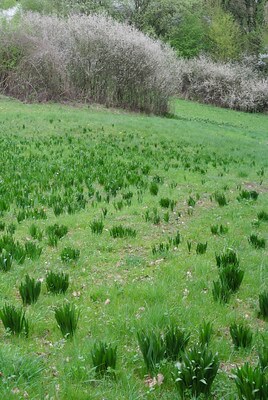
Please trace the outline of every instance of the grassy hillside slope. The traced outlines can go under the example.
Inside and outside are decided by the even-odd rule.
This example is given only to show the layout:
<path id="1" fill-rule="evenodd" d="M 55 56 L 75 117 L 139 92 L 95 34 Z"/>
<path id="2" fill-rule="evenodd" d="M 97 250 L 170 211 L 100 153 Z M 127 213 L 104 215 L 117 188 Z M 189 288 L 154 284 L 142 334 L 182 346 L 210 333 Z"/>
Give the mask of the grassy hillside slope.
<path id="1" fill-rule="evenodd" d="M 29 242 L 36 250 L 26 252 L 25 259 L 20 263 L 14 257 L 9 272 L 0 271 L 0 308 L 7 304 L 22 305 L 18 287 L 27 274 L 42 281 L 40 296 L 36 304 L 26 306 L 26 315 L 29 320 L 29 338 L 13 336 L 0 325 L 1 347 L 0 351 L 1 393 L 3 398 L 60 399 L 172 399 L 179 398 L 173 374 L 177 375 L 175 364 L 165 361 L 153 374 L 161 373 L 164 377 L 163 384 L 150 387 L 144 382 L 147 372 L 138 346 L 137 333 L 144 328 L 163 333 L 171 321 L 191 334 L 189 348 L 199 341 L 199 327 L 205 321 L 213 323 L 213 333 L 209 348 L 219 355 L 220 369 L 212 388 L 212 399 L 237 398 L 235 385 L 231 377 L 233 369 L 247 361 L 256 365 L 258 347 L 268 338 L 267 323 L 259 314 L 258 295 L 268 288 L 267 241 L 267 222 L 260 217 L 260 211 L 268 212 L 267 149 L 267 116 L 240 113 L 182 101 L 174 101 L 172 118 L 163 118 L 103 109 L 96 107 L 75 107 L 59 105 L 29 105 L 3 98 L 0 102 L 0 229 L 0 242 L 7 235 L 20 243 L 21 249 Z M 244 276 L 241 286 L 225 305 L 213 300 L 212 287 L 219 274 L 215 256 L 228 248 L 234 249 L 237 253 Z M 92 364 L 91 350 L 98 339 L 117 346 L 116 379 L 96 377 Z M 73 340 L 63 339 L 54 316 L 55 308 L 67 302 L 74 304 L 80 312 L 78 327 Z M 242 350 L 235 350 L 228 329 L 234 321 L 247 323 L 254 333 L 252 347 Z M 48 271 L 69 273 L 70 285 L 65 294 L 53 295 L 47 291 L 45 281 Z M 56 242 L 52 244 L 47 228 L 54 224 L 65 225 L 69 232 Z M 77 260 L 62 260 L 61 253 L 68 246 L 80 252 Z M 248 240 L 253 233 L 265 241 L 265 248 L 255 248 Z M 123 238 L 114 238 L 112 228 L 121 226 L 126 229 Z M 97 235 L 92 227 L 94 221 L 103 222 L 103 231 Z M 196 254 L 197 243 L 208 244 L 205 254 Z M 33 224 L 41 232 L 38 239 L 33 238 Z M 224 231 L 212 234 L 211 226 L 220 229 L 221 224 Z M 226 205 L 219 206 L 218 195 L 226 199 Z"/>

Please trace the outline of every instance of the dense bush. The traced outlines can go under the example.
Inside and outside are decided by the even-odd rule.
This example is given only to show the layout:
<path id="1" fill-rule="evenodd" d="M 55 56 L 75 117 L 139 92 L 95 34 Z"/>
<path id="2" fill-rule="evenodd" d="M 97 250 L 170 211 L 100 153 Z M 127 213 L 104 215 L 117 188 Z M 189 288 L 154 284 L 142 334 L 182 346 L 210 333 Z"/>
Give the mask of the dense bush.
<path id="1" fill-rule="evenodd" d="M 29 13 L 18 18 L 12 22 L 2 22 L 0 26 L 1 43 L 0 48 L 0 85 L 1 91 L 24 100 L 42 101 L 72 99 L 100 103 L 109 106 L 121 107 L 151 113 L 162 114 L 167 112 L 169 96 L 173 93 L 174 84 L 175 58 L 172 51 L 159 42 L 152 40 L 128 25 L 119 23 L 107 17 L 94 15 L 88 16 L 77 15 L 64 19 Z"/>
<path id="2" fill-rule="evenodd" d="M 250 66 L 237 63 L 217 63 L 205 57 L 201 57 L 191 60 L 180 60 L 178 70 L 178 74 L 180 81 L 179 94 L 186 98 L 199 101 L 206 103 L 228 108 L 245 111 L 254 112 L 262 112 L 268 110 L 268 80 L 260 76 Z"/>

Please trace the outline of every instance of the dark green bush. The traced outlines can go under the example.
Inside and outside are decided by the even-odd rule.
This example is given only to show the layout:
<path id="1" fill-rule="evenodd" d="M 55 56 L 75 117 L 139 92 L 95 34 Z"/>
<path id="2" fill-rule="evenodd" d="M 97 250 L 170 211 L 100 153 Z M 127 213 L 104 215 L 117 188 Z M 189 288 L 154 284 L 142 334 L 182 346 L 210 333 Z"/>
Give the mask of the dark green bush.
<path id="1" fill-rule="evenodd" d="M 256 201 L 258 197 L 259 194 L 255 191 L 251 191 L 243 190 L 239 193 L 239 196 L 237 198 L 238 201 L 247 200 L 254 200 Z"/>
<path id="2" fill-rule="evenodd" d="M 29 232 L 33 239 L 35 239 L 39 241 L 41 241 L 43 237 L 43 232 L 37 225 L 33 224 L 32 224 L 29 229 Z"/>
<path id="3" fill-rule="evenodd" d="M 51 271 L 47 274 L 46 279 L 46 284 L 48 292 L 55 294 L 63 293 L 64 294 L 67 290 L 69 286 L 69 275 L 62 272 L 63 273 L 55 273 Z"/>
<path id="4" fill-rule="evenodd" d="M 36 243 L 28 241 L 28 242 L 25 243 L 25 250 L 26 254 L 30 259 L 35 260 L 39 258 L 42 252 L 42 248 L 37 245 Z"/>
<path id="5" fill-rule="evenodd" d="M 55 224 L 47 227 L 46 232 L 48 236 L 48 244 L 51 246 L 57 246 L 59 240 L 65 236 L 68 232 L 68 228 L 66 227 L 68 226 Z"/>
<path id="6" fill-rule="evenodd" d="M 41 290 L 41 282 L 39 281 L 35 281 L 34 277 L 31 279 L 28 274 L 27 274 L 25 278 L 25 282 L 21 282 L 19 289 L 20 294 L 23 302 L 23 305 L 29 305 L 34 303 L 38 300 Z"/>
<path id="7" fill-rule="evenodd" d="M 264 372 L 267 372 L 268 368 L 268 346 L 266 342 L 265 341 L 263 345 L 258 351 L 259 365 Z"/>
<path id="8" fill-rule="evenodd" d="M 223 193 L 216 192 L 214 196 L 216 201 L 221 207 L 226 205 L 228 204 L 225 194 Z"/>
<path id="9" fill-rule="evenodd" d="M 204 243 L 199 242 L 198 244 L 197 242 L 196 253 L 197 254 L 205 254 L 207 250 L 207 243 L 208 242 Z"/>
<path id="10" fill-rule="evenodd" d="M 61 259 L 64 263 L 65 262 L 77 261 L 80 255 L 80 251 L 77 249 L 75 249 L 70 247 L 66 247 L 62 250 L 61 255 Z"/>
<path id="11" fill-rule="evenodd" d="M 153 373 L 154 371 L 165 357 L 166 347 L 163 339 L 160 333 L 153 330 L 149 331 L 142 330 L 137 333 L 138 342 L 145 364 L 148 373 Z"/>
<path id="12" fill-rule="evenodd" d="M 208 346 L 209 342 L 210 342 L 213 332 L 213 327 L 212 323 L 208 321 L 209 322 L 204 321 L 202 325 L 200 325 L 199 330 L 199 342 L 201 346 Z"/>
<path id="13" fill-rule="evenodd" d="M 225 267 L 228 265 L 234 265 L 239 266 L 239 260 L 237 254 L 233 249 L 229 248 L 227 250 L 218 255 L 216 253 L 216 262 L 218 267 Z"/>
<path id="14" fill-rule="evenodd" d="M 6 272 L 10 270 L 12 265 L 12 258 L 11 254 L 3 250 L 1 254 L 0 255 L 0 270 L 3 270 L 1 271 Z"/>
<path id="15" fill-rule="evenodd" d="M 268 380 L 260 366 L 252 367 L 249 363 L 245 363 L 242 367 L 238 368 L 234 372 L 235 378 L 235 382 L 238 392 L 238 396 L 240 400 L 267 400 L 268 386 Z"/>
<path id="16" fill-rule="evenodd" d="M 3 308 L 1 309 L 0 310 L 0 317 L 4 326 L 6 330 L 10 331 L 11 333 L 15 335 L 19 335 L 23 332 L 27 338 L 29 331 L 29 326 L 28 321 L 25 316 L 25 312 L 22 308 L 18 308 L 18 309 L 11 305 L 5 304 Z"/>
<path id="17" fill-rule="evenodd" d="M 233 343 L 236 349 L 237 348 L 247 348 L 251 346 L 253 339 L 253 334 L 250 328 L 242 323 L 237 324 L 235 322 L 231 324 L 230 328 L 230 332 Z"/>
<path id="18" fill-rule="evenodd" d="M 268 319 L 268 291 L 263 291 L 259 296 L 259 300 L 260 316 L 264 318 L 264 319 Z"/>
<path id="19" fill-rule="evenodd" d="M 93 349 L 91 350 L 91 354 L 93 366 L 97 375 L 101 377 L 105 375 L 106 374 L 113 374 L 115 370 L 116 366 L 117 356 L 117 347 L 110 344 L 105 343 L 105 342 L 100 341 L 96 343 L 95 342 Z"/>
<path id="20" fill-rule="evenodd" d="M 157 183 L 153 181 L 154 182 L 151 182 L 149 189 L 151 194 L 155 196 L 158 194 L 159 188 Z"/>
<path id="21" fill-rule="evenodd" d="M 175 382 L 181 398 L 184 399 L 187 392 L 194 398 L 198 398 L 202 393 L 207 399 L 211 391 L 211 387 L 219 368 L 218 356 L 209 351 L 207 347 L 200 347 L 196 346 L 182 354 L 182 358 L 178 368 L 178 375 Z"/>
<path id="22" fill-rule="evenodd" d="M 168 360 L 172 360 L 175 361 L 182 356 L 181 355 L 181 354 L 185 349 L 188 343 L 190 338 L 190 334 L 186 332 L 181 329 L 176 325 L 173 323 L 166 327 L 163 337 L 164 341 L 165 351 L 165 356 Z"/>
<path id="23" fill-rule="evenodd" d="M 268 213 L 266 211 L 262 211 L 258 213 L 257 216 L 258 220 L 261 221 L 267 222 L 268 220 Z"/>
<path id="24" fill-rule="evenodd" d="M 119 238 L 132 237 L 136 237 L 136 230 L 135 230 L 131 228 L 126 228 L 121 225 L 116 225 L 118 226 L 113 226 L 110 230 L 110 235 L 114 238 Z"/>
<path id="25" fill-rule="evenodd" d="M 254 234 L 251 234 L 248 240 L 249 242 L 254 248 L 259 249 L 264 249 L 266 246 L 266 242 L 264 238 L 259 238 L 258 235 Z"/>
<path id="26" fill-rule="evenodd" d="M 55 309 L 55 316 L 58 326 L 61 330 L 62 334 L 65 338 L 72 338 L 77 328 L 77 326 L 79 318 L 79 313 L 76 309 L 74 305 L 68 303 L 64 305 Z"/>
<path id="27" fill-rule="evenodd" d="M 100 235 L 98 234 L 101 234 L 103 232 L 104 224 L 102 220 L 94 220 L 90 225 L 90 226 L 92 233 Z"/>
<path id="28" fill-rule="evenodd" d="M 218 301 L 221 303 L 226 304 L 230 300 L 231 294 L 230 290 L 229 289 L 225 284 L 224 286 L 220 280 L 216 281 L 213 281 L 213 284 L 212 293 L 214 301 Z"/>
<path id="29" fill-rule="evenodd" d="M 239 267 L 235 265 L 230 264 L 226 266 L 221 268 L 220 267 L 219 276 L 222 287 L 226 287 L 231 293 L 233 293 L 237 292 L 242 282 L 244 275 L 244 271 L 239 268 Z"/>

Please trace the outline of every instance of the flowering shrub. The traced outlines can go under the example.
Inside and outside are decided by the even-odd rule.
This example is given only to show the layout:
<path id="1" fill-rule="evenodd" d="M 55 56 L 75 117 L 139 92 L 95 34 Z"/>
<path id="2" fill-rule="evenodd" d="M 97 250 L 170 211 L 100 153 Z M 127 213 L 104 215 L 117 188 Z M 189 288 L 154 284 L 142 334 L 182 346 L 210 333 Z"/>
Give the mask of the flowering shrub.
<path id="1" fill-rule="evenodd" d="M 17 22 L 1 23 L 0 28 L 1 43 L 0 48 L 0 87 L 3 92 L 25 100 L 45 101 L 71 99 L 100 103 L 109 106 L 120 107 L 158 114 L 167 113 L 169 97 L 174 93 L 175 85 L 174 77 L 176 61 L 172 50 L 165 46 L 161 42 L 152 40 L 140 32 L 125 24 L 121 24 L 107 17 L 98 15 L 73 15 L 66 19 L 61 19 L 54 16 L 44 16 L 32 13 L 22 15 Z"/>
<path id="2" fill-rule="evenodd" d="M 243 65 L 236 63 L 217 63 L 205 57 L 201 57 L 189 60 L 180 60 L 178 66 L 178 75 L 180 79 L 179 92 L 183 97 L 219 106 L 243 111 L 254 112 L 262 112 L 268 110 L 268 80 L 262 77 L 249 66 Z"/>

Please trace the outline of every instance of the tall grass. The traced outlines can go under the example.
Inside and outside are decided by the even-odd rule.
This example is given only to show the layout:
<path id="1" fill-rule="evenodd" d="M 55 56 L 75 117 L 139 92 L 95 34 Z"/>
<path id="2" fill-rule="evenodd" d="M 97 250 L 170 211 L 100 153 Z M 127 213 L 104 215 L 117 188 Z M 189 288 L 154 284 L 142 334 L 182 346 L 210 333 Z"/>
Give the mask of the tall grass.
<path id="1" fill-rule="evenodd" d="M 0 87 L 3 92 L 25 100 L 43 101 L 72 99 L 103 104 L 107 106 L 118 107 L 158 114 L 165 114 L 168 110 L 169 96 L 174 93 L 175 85 L 174 79 L 175 67 L 175 58 L 172 51 L 160 42 L 153 40 L 126 24 L 121 24 L 107 17 L 98 15 L 73 15 L 66 19 L 61 19 L 55 16 L 43 16 L 33 13 L 29 13 L 22 16 L 14 22 L 7 23 L 0 23 Z"/>

